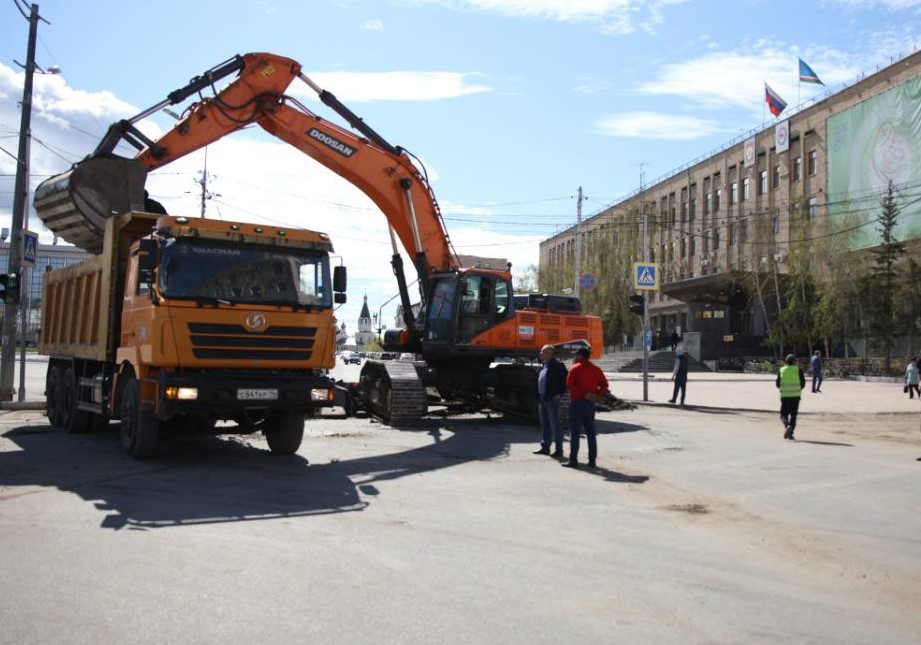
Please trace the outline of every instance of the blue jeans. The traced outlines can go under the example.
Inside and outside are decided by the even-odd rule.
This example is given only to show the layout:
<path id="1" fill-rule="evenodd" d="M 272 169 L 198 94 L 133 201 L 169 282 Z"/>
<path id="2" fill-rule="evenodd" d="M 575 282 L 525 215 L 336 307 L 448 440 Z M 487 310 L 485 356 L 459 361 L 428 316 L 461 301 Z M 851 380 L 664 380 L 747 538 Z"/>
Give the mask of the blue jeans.
<path id="1" fill-rule="evenodd" d="M 823 381 L 822 373 L 820 372 L 813 372 L 812 381 L 812 391 L 815 392 L 819 390 Z"/>
<path id="2" fill-rule="evenodd" d="M 560 418 L 560 400 L 554 401 L 541 401 L 539 404 L 539 418 L 542 431 L 541 445 L 548 448 L 552 440 L 558 448 L 562 448 L 563 438 L 563 433 Z"/>
<path id="3" fill-rule="evenodd" d="M 569 457 L 570 461 L 577 461 L 581 431 L 585 432 L 588 444 L 588 462 L 593 464 L 597 456 L 597 445 L 595 423 L 595 402 L 584 400 L 571 402 L 570 407 L 570 452 Z"/>

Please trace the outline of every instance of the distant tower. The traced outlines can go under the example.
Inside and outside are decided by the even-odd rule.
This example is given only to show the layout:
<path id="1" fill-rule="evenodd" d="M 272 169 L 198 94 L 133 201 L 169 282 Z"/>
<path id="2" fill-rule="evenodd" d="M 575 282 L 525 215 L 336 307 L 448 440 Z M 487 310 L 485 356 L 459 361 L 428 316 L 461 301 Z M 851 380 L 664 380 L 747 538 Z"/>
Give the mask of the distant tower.
<path id="1" fill-rule="evenodd" d="M 368 308 L 367 297 L 365 294 L 363 305 L 358 320 L 358 330 L 355 334 L 355 343 L 358 348 L 364 347 L 374 339 L 375 335 L 372 328 L 372 319 Z"/>

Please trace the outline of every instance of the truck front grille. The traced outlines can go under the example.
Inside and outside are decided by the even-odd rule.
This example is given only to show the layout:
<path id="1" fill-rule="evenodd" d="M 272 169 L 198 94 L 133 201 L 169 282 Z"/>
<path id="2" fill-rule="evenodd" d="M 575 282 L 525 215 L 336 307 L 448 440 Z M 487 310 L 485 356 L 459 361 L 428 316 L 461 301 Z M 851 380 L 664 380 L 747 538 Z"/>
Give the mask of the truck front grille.
<path id="1" fill-rule="evenodd" d="M 296 327 L 280 326 L 270 327 L 261 332 L 249 332 L 241 325 L 230 324 L 188 323 L 193 354 L 198 359 L 248 359 L 290 361 L 303 361 L 311 358 L 317 327 Z"/>

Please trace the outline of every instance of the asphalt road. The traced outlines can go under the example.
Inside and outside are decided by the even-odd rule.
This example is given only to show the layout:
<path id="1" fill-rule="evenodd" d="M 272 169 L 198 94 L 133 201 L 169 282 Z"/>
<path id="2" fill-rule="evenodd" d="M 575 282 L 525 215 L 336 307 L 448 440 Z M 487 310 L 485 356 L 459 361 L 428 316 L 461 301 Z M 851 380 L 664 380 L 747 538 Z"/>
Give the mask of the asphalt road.
<path id="1" fill-rule="evenodd" d="M 48 428 L 38 412 L 6 411 L 0 420 L 0 643 L 289 643 L 561 643 L 909 643 L 921 641 L 921 461 L 918 415 L 812 415 L 802 421 L 797 443 L 784 442 L 775 415 L 646 407 L 602 416 L 598 472 L 571 472 L 547 457 L 534 456 L 536 431 L 527 424 L 481 415 L 429 420 L 414 429 L 396 430 L 365 419 L 311 421 L 298 456 L 273 458 L 260 436 L 170 439 L 158 459 L 137 463 L 121 455 L 115 431 L 71 436 Z"/>

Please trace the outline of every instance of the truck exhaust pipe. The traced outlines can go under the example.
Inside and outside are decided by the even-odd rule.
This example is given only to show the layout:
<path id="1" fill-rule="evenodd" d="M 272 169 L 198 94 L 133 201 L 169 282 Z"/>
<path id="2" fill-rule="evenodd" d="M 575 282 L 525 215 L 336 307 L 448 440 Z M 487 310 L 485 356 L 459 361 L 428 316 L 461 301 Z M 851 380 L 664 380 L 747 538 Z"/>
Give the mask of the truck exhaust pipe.
<path id="1" fill-rule="evenodd" d="M 78 163 L 70 170 L 43 181 L 35 190 L 34 206 L 44 226 L 60 238 L 93 254 L 102 252 L 106 220 L 121 213 L 146 210 L 144 187 L 148 170 L 140 161 L 114 156 L 100 157 L 90 157 Z"/>

